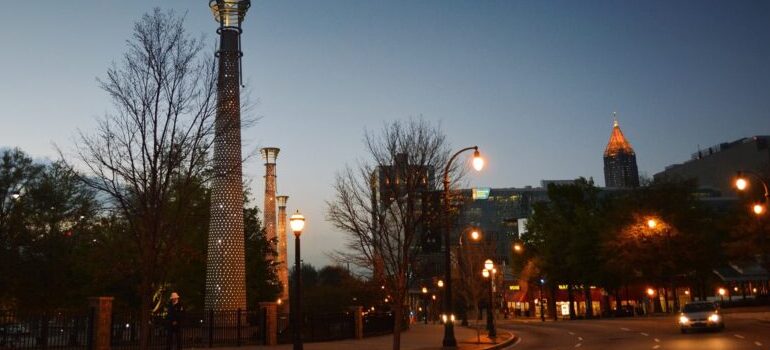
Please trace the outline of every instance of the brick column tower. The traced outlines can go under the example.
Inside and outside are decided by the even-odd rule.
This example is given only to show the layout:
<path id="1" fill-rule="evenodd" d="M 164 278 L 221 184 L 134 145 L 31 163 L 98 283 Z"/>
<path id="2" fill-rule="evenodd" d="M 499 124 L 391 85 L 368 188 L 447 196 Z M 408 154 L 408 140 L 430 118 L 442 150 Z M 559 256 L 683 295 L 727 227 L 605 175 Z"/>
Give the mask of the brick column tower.
<path id="1" fill-rule="evenodd" d="M 273 249 L 278 253 L 278 241 L 276 231 L 276 162 L 280 149 L 273 147 L 261 148 L 260 152 L 265 162 L 265 171 L 264 203 L 263 210 L 264 218 L 263 223 L 265 227 L 266 237 L 269 242 L 274 242 Z M 275 262 L 279 262 L 274 255 L 266 258 Z"/>
<path id="2" fill-rule="evenodd" d="M 219 49 L 216 54 L 218 64 L 217 97 L 213 159 L 215 175 L 212 184 L 206 279 L 205 309 L 214 311 L 247 310 L 246 293 L 244 237 L 242 167 L 240 117 L 240 58 L 242 54 L 240 47 L 241 24 L 250 4 L 250 0 L 211 0 L 209 4 L 216 19 L 220 25 L 217 31 L 220 37 Z"/>
<path id="3" fill-rule="evenodd" d="M 288 310 L 289 306 L 289 279 L 287 255 L 287 244 L 286 221 L 287 216 L 286 211 L 286 204 L 289 196 L 277 196 L 276 199 L 278 207 L 278 222 L 277 226 L 278 246 L 278 256 L 277 260 L 279 263 L 277 270 L 278 277 L 282 287 L 282 292 L 280 298 L 284 306 L 284 310 Z"/>

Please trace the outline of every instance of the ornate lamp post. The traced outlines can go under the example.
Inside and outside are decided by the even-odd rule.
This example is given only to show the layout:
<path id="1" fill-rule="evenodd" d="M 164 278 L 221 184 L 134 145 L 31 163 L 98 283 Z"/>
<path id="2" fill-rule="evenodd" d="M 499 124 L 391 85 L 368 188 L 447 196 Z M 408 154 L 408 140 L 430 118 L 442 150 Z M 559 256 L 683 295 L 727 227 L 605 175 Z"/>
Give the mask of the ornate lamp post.
<path id="1" fill-rule="evenodd" d="M 427 293 L 428 291 L 426 287 L 422 287 L 421 290 L 423 297 L 423 307 L 424 313 L 423 311 L 424 317 L 424 324 L 428 325 L 428 310 Z"/>
<path id="2" fill-rule="evenodd" d="M 487 259 L 484 264 L 484 269 L 482 272 L 483 277 L 489 279 L 489 303 L 487 311 L 487 327 L 489 331 L 489 338 L 496 338 L 496 330 L 494 322 L 494 290 L 493 292 L 494 284 L 494 272 L 495 274 L 494 264 L 491 259 Z"/>
<path id="3" fill-rule="evenodd" d="M 246 310 L 246 302 L 242 170 L 240 116 L 240 58 L 242 54 L 240 47 L 241 24 L 250 5 L 250 0 L 210 0 L 209 5 L 216 20 L 220 25 L 217 31 L 220 37 L 219 49 L 216 54 L 218 66 L 217 94 L 213 162 L 214 178 L 212 182 L 210 220 L 208 240 L 205 305 L 205 310 Z"/>
<path id="4" fill-rule="evenodd" d="M 291 323 L 293 330 L 293 350 L 303 350 L 302 333 L 301 335 L 302 327 L 301 294 L 301 263 L 300 242 L 300 238 L 305 222 L 305 218 L 298 211 L 290 217 L 290 225 L 295 237 L 295 287 L 294 300 L 291 307 L 293 318 Z"/>
<path id="5" fill-rule="evenodd" d="M 464 248 L 464 240 L 465 234 L 461 234 L 458 240 L 458 266 L 460 274 L 461 283 L 464 283 L 464 271 L 463 262 L 464 260 L 462 256 Z M 481 234 L 477 228 L 473 228 L 470 233 L 470 237 L 472 241 L 477 241 L 481 239 Z M 467 304 L 462 313 L 462 317 L 461 326 L 468 326 L 467 313 Z"/>
<path id="6" fill-rule="evenodd" d="M 448 321 L 444 324 L 444 337 L 442 343 L 444 347 L 456 347 L 457 343 L 454 334 L 453 326 L 454 318 L 453 309 L 451 267 L 450 230 L 451 232 L 450 211 L 449 186 L 450 186 L 449 171 L 453 162 L 458 155 L 466 151 L 474 150 L 473 166 L 478 172 L 484 167 L 484 161 L 481 157 L 477 146 L 462 149 L 456 152 L 449 160 L 444 170 L 443 184 L 444 214 L 445 271 L 445 281 L 446 287 L 444 303 Z"/>

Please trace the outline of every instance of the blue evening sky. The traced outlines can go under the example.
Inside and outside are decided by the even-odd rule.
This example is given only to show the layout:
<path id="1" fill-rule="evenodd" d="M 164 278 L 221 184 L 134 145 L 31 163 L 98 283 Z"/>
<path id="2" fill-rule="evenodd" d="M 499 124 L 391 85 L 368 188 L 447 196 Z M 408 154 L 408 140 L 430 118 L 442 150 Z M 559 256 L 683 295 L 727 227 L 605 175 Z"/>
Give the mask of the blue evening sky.
<path id="1" fill-rule="evenodd" d="M 419 116 L 441 123 L 454 149 L 478 143 L 490 163 L 482 174 L 468 174 L 469 186 L 514 187 L 539 184 L 539 180 L 593 177 L 603 185 L 602 153 L 611 132 L 612 111 L 618 112 L 621 127 L 636 150 L 641 174 L 652 175 L 670 164 L 685 161 L 698 148 L 770 131 L 770 1 L 538 1 L 328 1 L 254 1 L 243 26 L 243 68 L 251 99 L 258 102 L 252 113 L 262 118 L 258 124 L 242 133 L 249 151 L 268 145 L 282 148 L 278 163 L 279 193 L 289 195 L 289 210 L 299 209 L 309 218 L 302 251 L 305 260 L 318 266 L 329 262 L 324 253 L 341 245 L 341 235 L 324 221 L 325 201 L 332 196 L 331 186 L 335 172 L 365 156 L 361 142 L 364 129 L 378 129 L 384 121 Z M 38 158 L 56 158 L 54 144 L 70 150 L 75 129 L 92 130 L 96 119 L 112 108 L 106 94 L 99 89 L 95 80 L 124 52 L 133 22 L 156 6 L 187 12 L 187 28 L 196 35 L 205 35 L 213 52 L 216 25 L 205 1 L 100 0 L 46 1 L 4 6 L 0 14 L 0 147 L 18 147 Z M 259 159 L 252 159 L 244 169 L 261 206 L 263 168 Z"/>

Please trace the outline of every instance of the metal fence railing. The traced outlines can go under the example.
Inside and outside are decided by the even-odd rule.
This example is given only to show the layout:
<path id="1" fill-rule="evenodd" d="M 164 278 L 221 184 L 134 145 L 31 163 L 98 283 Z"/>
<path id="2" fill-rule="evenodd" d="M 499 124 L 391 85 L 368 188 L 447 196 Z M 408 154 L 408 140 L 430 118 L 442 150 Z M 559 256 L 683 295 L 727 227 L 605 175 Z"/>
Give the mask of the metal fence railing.
<path id="1" fill-rule="evenodd" d="M 0 310 L 0 349 L 60 349 L 64 348 L 74 350 L 91 348 L 92 340 L 91 334 L 93 315 L 91 309 L 82 311 L 59 311 L 40 313 L 36 314 L 20 312 L 12 310 Z"/>
<path id="2" fill-rule="evenodd" d="M 265 311 L 247 311 L 236 310 L 232 311 L 185 313 L 179 327 L 181 348 L 190 348 L 253 345 L 263 345 L 265 340 L 264 333 Z M 132 314 L 114 314 L 111 336 L 111 346 L 116 349 L 138 349 L 140 342 L 139 336 L 140 332 L 138 315 Z M 168 348 L 172 341 L 169 326 L 166 320 L 160 317 L 154 317 L 148 326 L 149 337 L 148 342 L 150 348 L 156 349 L 163 349 Z"/>
<path id="3" fill-rule="evenodd" d="M 364 337 L 388 334 L 392 333 L 394 328 L 394 318 L 392 313 L 368 313 L 363 318 L 363 333 Z"/>

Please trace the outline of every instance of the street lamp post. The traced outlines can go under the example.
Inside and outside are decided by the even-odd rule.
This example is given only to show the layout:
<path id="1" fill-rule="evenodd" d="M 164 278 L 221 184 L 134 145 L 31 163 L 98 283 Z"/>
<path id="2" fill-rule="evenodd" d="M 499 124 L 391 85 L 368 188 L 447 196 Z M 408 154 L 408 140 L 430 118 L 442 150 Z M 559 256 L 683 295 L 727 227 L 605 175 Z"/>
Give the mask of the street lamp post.
<path id="1" fill-rule="evenodd" d="M 763 201 L 762 203 L 754 203 L 752 206 L 752 211 L 757 217 L 759 230 L 762 230 L 763 218 L 770 204 L 770 193 L 768 190 L 768 184 L 762 177 L 755 173 L 747 171 L 738 171 L 735 183 L 736 188 L 741 191 L 745 191 L 750 185 L 747 176 L 753 178 L 762 184 L 764 192 Z M 759 240 L 759 246 L 762 247 L 761 256 L 762 263 L 767 270 L 768 267 L 768 258 L 766 250 L 764 249 L 766 236 L 760 232 L 758 236 Z"/>
<path id="2" fill-rule="evenodd" d="M 295 291 L 291 309 L 293 316 L 292 324 L 293 332 L 293 350 L 303 350 L 302 333 L 301 335 L 302 327 L 301 294 L 301 263 L 300 242 L 300 238 L 305 222 L 305 218 L 297 210 L 295 214 L 290 217 L 290 225 L 295 237 Z"/>
<path id="3" fill-rule="evenodd" d="M 444 337 L 442 343 L 444 347 L 456 347 L 457 343 L 454 334 L 453 323 L 452 286 L 451 270 L 450 239 L 451 222 L 450 222 L 449 173 L 452 163 L 458 155 L 466 151 L 474 150 L 473 166 L 479 172 L 483 167 L 484 161 L 480 156 L 477 146 L 462 149 L 458 151 L 449 159 L 444 170 L 443 183 L 444 215 L 444 232 L 445 254 L 445 282 L 446 286 L 445 297 L 445 311 L 447 314 L 447 321 L 444 326 Z"/>
<path id="4" fill-rule="evenodd" d="M 428 308 L 427 293 L 428 291 L 426 287 L 422 287 L 421 291 L 423 296 L 423 306 L 424 324 L 428 325 Z"/>
<path id="5" fill-rule="evenodd" d="M 543 286 L 545 282 L 545 278 L 540 278 L 539 282 L 539 287 L 540 307 L 540 314 L 541 322 L 545 322 L 545 316 L 544 309 L 546 304 L 543 298 Z"/>
<path id="6" fill-rule="evenodd" d="M 494 264 L 491 259 L 487 259 L 484 264 L 484 269 L 482 272 L 482 276 L 489 279 L 489 298 L 487 312 L 487 326 L 489 333 L 490 338 L 496 338 L 496 331 L 494 321 L 494 296 L 493 292 L 494 280 Z"/>
<path id="7" fill-rule="evenodd" d="M 458 241 L 458 268 L 460 275 L 461 283 L 464 283 L 464 275 L 463 258 L 462 254 L 464 249 L 464 240 L 465 234 L 461 234 Z M 473 228 L 470 234 L 470 236 L 473 241 L 477 241 L 481 238 L 481 234 L 477 228 Z M 468 326 L 467 313 L 467 304 L 462 313 L 462 317 L 461 326 Z"/>

